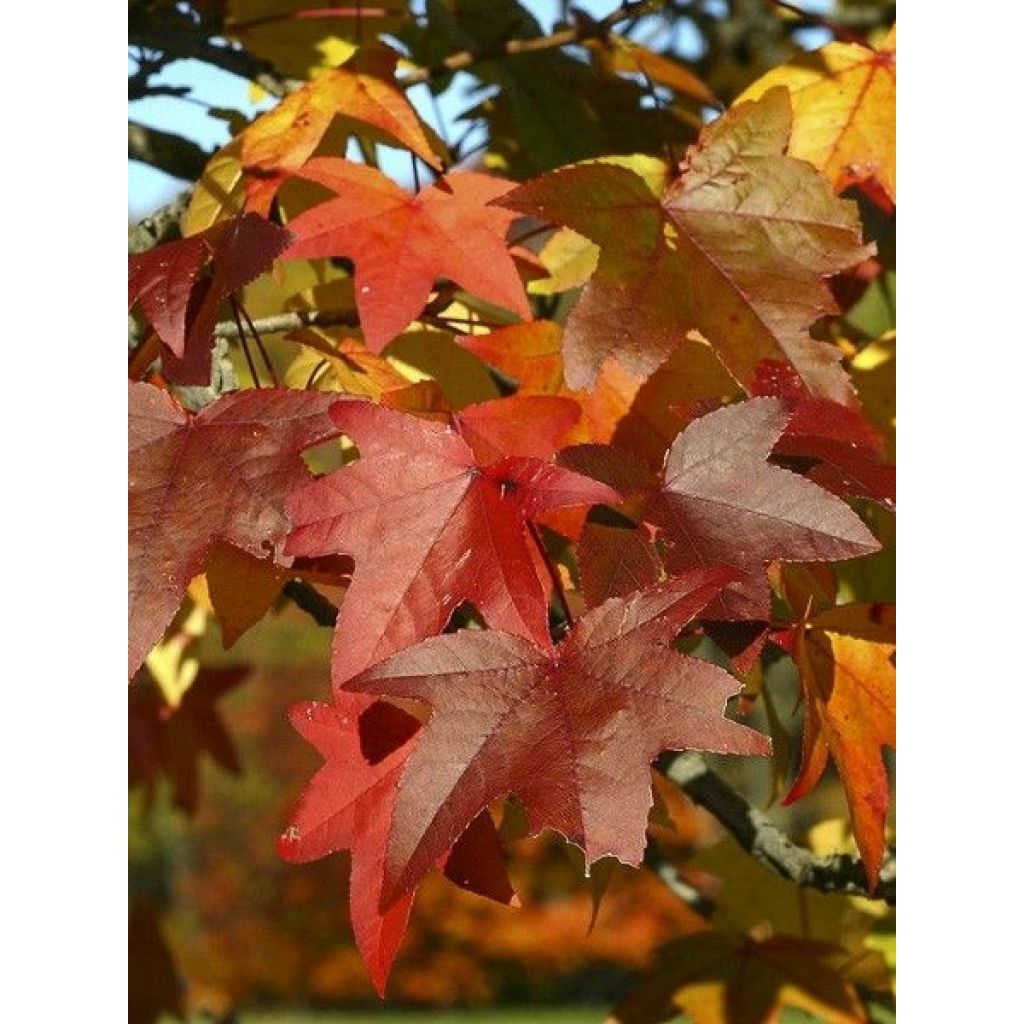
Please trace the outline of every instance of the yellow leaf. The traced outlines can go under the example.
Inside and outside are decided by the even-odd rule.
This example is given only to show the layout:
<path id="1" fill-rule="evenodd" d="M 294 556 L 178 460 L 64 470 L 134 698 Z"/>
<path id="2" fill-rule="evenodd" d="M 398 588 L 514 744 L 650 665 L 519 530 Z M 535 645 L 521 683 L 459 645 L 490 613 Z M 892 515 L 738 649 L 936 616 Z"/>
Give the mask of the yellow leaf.
<path id="1" fill-rule="evenodd" d="M 559 228 L 545 243 L 538 256 L 548 272 L 548 277 L 529 282 L 527 290 L 532 294 L 552 295 L 583 285 L 596 270 L 599 254 L 598 246 L 583 236 L 567 228 Z"/>
<path id="2" fill-rule="evenodd" d="M 826 1024 L 864 1024 L 869 1018 L 849 975 L 859 981 L 866 977 L 865 967 L 873 955 L 858 955 L 851 964 L 850 954 L 839 947 L 792 937 L 757 938 L 706 930 L 679 939 L 660 952 L 658 969 L 617 1006 L 608 1024 L 657 1024 L 682 1012 L 695 1024 L 770 1024 L 779 1020 L 785 1008 L 803 1010 Z"/>
<path id="3" fill-rule="evenodd" d="M 500 397 L 500 393 L 485 364 L 473 354 L 456 344 L 451 334 L 436 331 L 416 330 L 401 335 L 389 344 L 384 353 L 390 362 L 406 376 L 414 380 L 432 379 L 440 386 L 453 408 L 460 409 L 468 405 Z"/>
<path id="4" fill-rule="evenodd" d="M 288 77 L 306 79 L 339 65 L 350 57 L 360 36 L 371 39 L 383 32 L 392 32 L 407 19 L 407 5 L 399 0 L 378 0 L 364 4 L 361 12 L 356 4 L 339 5 L 335 14 L 323 0 L 228 0 L 225 18 L 225 35 L 243 44 L 249 52 L 268 61 L 279 73 Z"/>
<path id="5" fill-rule="evenodd" d="M 212 156 L 194 189 L 188 206 L 181 220 L 181 232 L 186 237 L 200 233 L 214 224 L 239 214 L 244 207 L 245 195 L 245 184 L 241 158 L 241 137 L 237 137 Z"/>
<path id="6" fill-rule="evenodd" d="M 761 934 L 792 935 L 841 946 L 853 952 L 860 949 L 875 920 L 876 913 L 866 914 L 859 901 L 842 894 L 828 894 L 797 886 L 754 861 L 733 838 L 725 838 L 712 847 L 703 850 L 686 862 L 686 868 L 714 877 L 714 913 L 712 919 L 716 927 Z M 871 901 L 882 908 L 883 915 L 889 909 L 878 901 Z"/>
<path id="7" fill-rule="evenodd" d="M 784 85 L 791 93 L 794 119 L 788 154 L 808 161 L 824 172 L 838 192 L 853 184 L 865 185 L 876 199 L 879 188 L 894 207 L 896 200 L 896 35 L 895 26 L 878 51 L 855 44 L 835 42 L 773 70 L 751 85 L 735 102 L 757 99 L 774 86 Z"/>

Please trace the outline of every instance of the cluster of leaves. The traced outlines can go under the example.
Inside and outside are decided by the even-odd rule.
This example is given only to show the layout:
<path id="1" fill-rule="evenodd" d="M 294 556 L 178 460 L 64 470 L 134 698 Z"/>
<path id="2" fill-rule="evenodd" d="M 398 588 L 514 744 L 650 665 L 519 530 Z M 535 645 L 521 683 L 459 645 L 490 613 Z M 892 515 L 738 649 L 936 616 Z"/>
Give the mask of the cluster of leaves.
<path id="1" fill-rule="evenodd" d="M 557 49 L 517 4 L 433 3 L 419 22 L 391 3 L 373 9 L 420 69 L 399 73 L 399 52 L 338 23 L 343 54 L 310 64 L 308 37 L 287 35 L 288 53 L 228 3 L 223 24 L 256 55 L 307 81 L 245 127 L 208 163 L 180 223 L 183 237 L 129 257 L 129 301 L 142 328 L 129 357 L 129 668 L 135 762 L 140 778 L 169 773 L 184 807 L 195 803 L 195 758 L 201 747 L 236 768 L 212 701 L 241 678 L 173 670 L 179 693 L 160 683 L 161 640 L 184 601 L 212 608 L 229 644 L 272 606 L 282 586 L 324 623 L 334 616 L 318 587 L 345 594 L 335 626 L 328 700 L 294 707 L 291 722 L 323 758 L 278 842 L 282 857 L 301 862 L 343 849 L 351 854 L 350 910 L 357 943 L 382 994 L 420 882 L 436 867 L 459 886 L 504 904 L 515 901 L 501 842 L 552 828 L 582 850 L 587 873 L 608 857 L 635 867 L 645 861 L 654 764 L 667 750 L 769 756 L 771 738 L 726 716 L 726 702 L 744 691 L 743 712 L 763 704 L 775 738 L 775 774 L 789 777 L 788 754 L 768 666 L 785 657 L 798 668 L 805 712 L 799 769 L 785 802 L 808 795 L 833 759 L 846 792 L 868 894 L 882 874 L 889 789 L 881 748 L 895 746 L 894 598 L 878 580 L 896 498 L 888 413 L 876 381 L 888 342 L 855 327 L 864 296 L 883 287 L 882 236 L 864 238 L 868 216 L 886 224 L 894 211 L 895 30 L 874 46 L 842 42 L 772 71 L 697 132 L 693 110 L 711 112 L 715 95 L 685 66 L 611 31 L 623 17 L 578 21 L 566 42 L 586 42 L 588 63 Z M 814 938 L 708 926 L 670 948 L 650 981 L 617 1010 L 619 1020 L 767 1021 L 785 1003 L 840 1021 L 865 1019 L 856 985 L 885 988 L 857 951 Z M 474 170 L 421 120 L 402 89 L 413 80 L 441 88 L 462 53 L 497 94 L 473 111 L 489 125 L 487 159 Z M 376 165 L 384 149 L 406 151 L 416 187 L 406 190 Z M 318 21 L 301 3 L 272 3 L 262 17 L 269 24 Z M 547 103 L 561 115 L 553 126 L 536 113 Z"/>

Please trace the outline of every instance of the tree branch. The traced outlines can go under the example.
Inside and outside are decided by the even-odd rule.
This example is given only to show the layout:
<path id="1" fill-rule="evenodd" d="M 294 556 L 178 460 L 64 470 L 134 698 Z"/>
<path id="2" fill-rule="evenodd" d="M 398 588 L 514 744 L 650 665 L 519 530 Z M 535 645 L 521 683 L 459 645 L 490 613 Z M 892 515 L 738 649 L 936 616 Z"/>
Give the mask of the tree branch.
<path id="1" fill-rule="evenodd" d="M 271 95 L 282 97 L 291 89 L 292 83 L 277 73 L 271 64 L 251 54 L 246 49 L 215 45 L 209 38 L 215 30 L 168 4 L 129 16 L 129 44 L 161 52 L 167 64 L 174 59 L 192 58 L 200 60 L 254 82 Z"/>
<path id="2" fill-rule="evenodd" d="M 301 580 L 293 580 L 284 584 L 282 592 L 302 610 L 309 614 L 318 625 L 327 628 L 331 628 L 335 626 L 338 614 L 338 609 L 312 585 Z"/>
<path id="3" fill-rule="evenodd" d="M 200 176 L 211 155 L 194 142 L 181 136 L 143 125 L 129 119 L 128 126 L 128 157 L 155 167 L 185 181 L 193 181 Z"/>
<path id="4" fill-rule="evenodd" d="M 260 335 L 271 334 L 308 327 L 346 326 L 353 327 L 357 326 L 359 321 L 355 312 L 351 310 L 337 311 L 326 311 L 315 310 L 277 314 L 252 321 L 252 326 Z M 240 335 L 236 323 L 224 321 L 217 324 L 215 330 L 215 338 L 235 339 Z"/>
<path id="5" fill-rule="evenodd" d="M 881 899 L 894 907 L 896 902 L 896 864 L 894 851 L 888 854 L 882 866 L 879 882 L 874 894 L 869 891 L 862 861 L 846 854 L 816 855 L 792 842 L 764 813 L 750 805 L 747 800 L 707 766 L 700 755 L 689 752 L 670 756 L 663 769 L 667 777 L 678 786 L 696 803 L 711 813 L 754 859 L 777 874 L 797 884 L 828 892 L 838 892 Z"/>
<path id="6" fill-rule="evenodd" d="M 128 252 L 135 253 L 145 251 L 165 242 L 174 240 L 180 237 L 180 220 L 186 209 L 191 197 L 191 189 L 186 189 L 183 193 L 166 205 L 156 210 L 137 224 L 128 226 Z"/>
<path id="7" fill-rule="evenodd" d="M 481 62 L 548 50 L 604 37 L 619 23 L 647 13 L 654 5 L 654 0 L 625 0 L 622 6 L 599 20 L 580 16 L 576 25 L 542 36 L 526 39 L 516 39 L 506 40 L 493 47 L 476 50 L 467 50 L 451 55 L 435 65 L 415 71 L 400 79 L 398 84 L 405 89 L 453 72 L 459 71 Z"/>

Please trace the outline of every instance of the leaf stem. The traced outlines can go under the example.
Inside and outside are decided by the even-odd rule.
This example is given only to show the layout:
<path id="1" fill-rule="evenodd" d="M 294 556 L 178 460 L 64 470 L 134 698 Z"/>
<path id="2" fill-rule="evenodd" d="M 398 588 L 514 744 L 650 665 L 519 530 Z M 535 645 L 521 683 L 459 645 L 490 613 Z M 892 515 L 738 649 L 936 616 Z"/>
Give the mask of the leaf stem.
<path id="1" fill-rule="evenodd" d="M 229 303 L 234 321 L 237 328 L 237 337 L 240 343 L 255 388 L 260 389 L 262 387 L 251 352 L 248 346 L 243 328 L 239 316 L 237 300 L 232 295 L 229 299 Z"/>
<path id="2" fill-rule="evenodd" d="M 568 601 L 557 567 L 551 559 L 537 527 L 532 521 L 526 520 L 527 526 L 531 536 L 542 558 L 552 583 L 553 590 L 557 597 L 563 613 L 567 630 L 573 626 L 573 619 Z"/>
<path id="3" fill-rule="evenodd" d="M 274 387 L 280 387 L 280 383 L 268 353 L 257 329 L 252 319 L 243 305 L 239 302 L 238 307 L 243 317 L 251 335 L 256 344 Z"/>

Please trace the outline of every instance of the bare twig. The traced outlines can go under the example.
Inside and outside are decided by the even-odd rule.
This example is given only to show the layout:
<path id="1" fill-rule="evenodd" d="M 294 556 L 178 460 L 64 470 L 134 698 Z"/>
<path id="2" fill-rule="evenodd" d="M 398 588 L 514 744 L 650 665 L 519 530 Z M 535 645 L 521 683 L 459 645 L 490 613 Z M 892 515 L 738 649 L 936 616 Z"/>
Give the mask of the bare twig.
<path id="1" fill-rule="evenodd" d="M 786 0 L 769 0 L 769 3 L 798 17 L 802 22 L 826 29 L 837 39 L 849 43 L 854 43 L 862 46 L 866 45 L 865 40 L 855 32 L 826 16 L 805 10 Z"/>
<path id="2" fill-rule="evenodd" d="M 544 36 L 525 39 L 506 40 L 493 47 L 477 50 L 466 50 L 449 56 L 436 65 L 416 71 L 398 80 L 403 89 L 457 71 L 463 70 L 482 62 L 549 50 L 604 37 L 618 24 L 647 12 L 653 5 L 653 0 L 626 0 L 621 7 L 599 20 L 582 19 L 575 25 Z"/>
<path id="3" fill-rule="evenodd" d="M 745 798 L 708 767 L 700 755 L 689 752 L 672 755 L 663 766 L 664 773 L 695 802 L 710 812 L 754 859 L 777 874 L 797 884 L 826 892 L 835 892 L 874 897 L 894 906 L 896 902 L 896 868 L 895 853 L 890 851 L 883 864 L 878 885 L 873 893 L 869 891 L 863 864 L 859 859 L 844 854 L 816 855 L 792 842 L 764 813 L 750 805 Z"/>
<path id="4" fill-rule="evenodd" d="M 161 53 L 165 64 L 177 59 L 194 58 L 250 80 L 272 95 L 282 97 L 295 85 L 279 74 L 270 63 L 232 45 L 221 46 L 212 42 L 209 37 L 215 34 L 213 28 L 196 20 L 194 16 L 171 5 L 162 5 L 158 8 L 147 8 L 145 12 L 129 17 L 128 44 Z"/>

